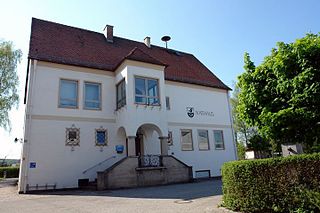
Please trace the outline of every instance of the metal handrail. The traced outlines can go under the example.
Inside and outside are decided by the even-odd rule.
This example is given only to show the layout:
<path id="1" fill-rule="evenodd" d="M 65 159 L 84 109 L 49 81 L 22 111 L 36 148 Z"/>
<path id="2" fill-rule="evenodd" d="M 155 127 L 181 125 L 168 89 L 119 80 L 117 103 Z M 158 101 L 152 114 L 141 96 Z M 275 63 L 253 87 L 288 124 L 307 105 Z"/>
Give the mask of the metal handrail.
<path id="1" fill-rule="evenodd" d="M 117 157 L 115 156 L 111 156 L 113 157 L 110 157 L 102 161 L 87 169 L 82 172 L 84 174 L 90 170 L 96 167 L 101 165 L 107 161 L 112 159 Z"/>
<path id="2" fill-rule="evenodd" d="M 138 159 L 138 164 L 140 168 L 143 167 L 162 167 L 163 165 L 163 156 L 159 155 L 140 155 Z"/>

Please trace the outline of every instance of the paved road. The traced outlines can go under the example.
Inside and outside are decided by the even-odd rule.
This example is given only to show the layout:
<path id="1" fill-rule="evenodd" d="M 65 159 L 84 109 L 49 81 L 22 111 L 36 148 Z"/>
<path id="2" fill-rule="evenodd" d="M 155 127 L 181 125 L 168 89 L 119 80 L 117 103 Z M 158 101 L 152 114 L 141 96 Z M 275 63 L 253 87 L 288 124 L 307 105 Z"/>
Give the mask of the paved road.
<path id="1" fill-rule="evenodd" d="M 221 202 L 221 180 L 210 180 L 201 182 L 163 186 L 142 188 L 120 190 L 104 191 L 100 192 L 94 191 L 85 191 L 77 190 L 58 192 L 48 192 L 39 194 L 17 195 L 15 186 L 0 187 L 0 212 L 12 213 L 27 213 L 44 212 L 48 213 L 55 212 L 64 212 L 85 213 L 92 212 L 96 213 L 101 212 L 113 212 L 111 213 L 126 212 L 134 213 L 143 212 L 163 212 L 167 213 L 186 212 L 198 213 L 207 212 L 229 212 L 216 206 Z"/>

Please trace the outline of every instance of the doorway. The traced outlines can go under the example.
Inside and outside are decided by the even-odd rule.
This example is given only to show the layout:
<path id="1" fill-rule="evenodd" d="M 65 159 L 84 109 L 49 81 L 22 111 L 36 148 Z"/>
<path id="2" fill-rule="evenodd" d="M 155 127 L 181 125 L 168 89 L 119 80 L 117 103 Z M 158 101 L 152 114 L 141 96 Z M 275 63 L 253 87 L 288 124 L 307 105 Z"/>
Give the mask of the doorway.
<path id="1" fill-rule="evenodd" d="M 143 155 L 143 134 L 141 133 L 137 133 L 136 135 L 135 142 L 135 146 L 136 156 L 140 156 Z"/>

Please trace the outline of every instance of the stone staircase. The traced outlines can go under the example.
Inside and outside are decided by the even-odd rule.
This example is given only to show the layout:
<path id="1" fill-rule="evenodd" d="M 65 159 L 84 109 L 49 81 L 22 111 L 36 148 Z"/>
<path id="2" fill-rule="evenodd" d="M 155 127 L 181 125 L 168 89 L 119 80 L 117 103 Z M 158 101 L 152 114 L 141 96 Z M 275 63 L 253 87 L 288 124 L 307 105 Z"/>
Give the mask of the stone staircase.
<path id="1" fill-rule="evenodd" d="M 110 189 L 127 188 L 148 186 L 161 185 L 169 184 L 174 183 L 191 182 L 193 179 L 192 172 L 192 168 L 176 158 L 170 155 L 149 155 L 145 156 L 139 156 L 141 157 L 131 156 L 127 157 L 119 161 L 104 171 L 97 173 L 97 189 L 100 190 Z"/>

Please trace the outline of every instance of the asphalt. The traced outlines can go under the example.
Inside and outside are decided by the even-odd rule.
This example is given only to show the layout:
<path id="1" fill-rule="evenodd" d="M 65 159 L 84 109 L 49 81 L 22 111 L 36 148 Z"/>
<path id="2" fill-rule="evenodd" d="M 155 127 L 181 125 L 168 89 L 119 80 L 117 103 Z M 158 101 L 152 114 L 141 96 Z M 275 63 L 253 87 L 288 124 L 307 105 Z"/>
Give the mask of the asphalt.
<path id="1" fill-rule="evenodd" d="M 0 212 L 16 213 L 30 213 L 39 212 L 54 213 L 59 212 L 84 213 L 95 212 L 93 213 L 106 212 L 118 213 L 127 212 L 133 213 L 144 212 L 161 212 L 170 213 L 185 212 L 200 213 L 204 212 L 208 213 L 215 212 L 231 212 L 222 208 L 218 208 L 222 197 L 221 180 L 208 180 L 199 182 L 191 183 L 152 187 L 104 191 L 95 191 L 73 190 L 66 191 L 44 192 L 36 194 L 17 194 L 17 187 L 11 184 L 0 183 Z"/>

